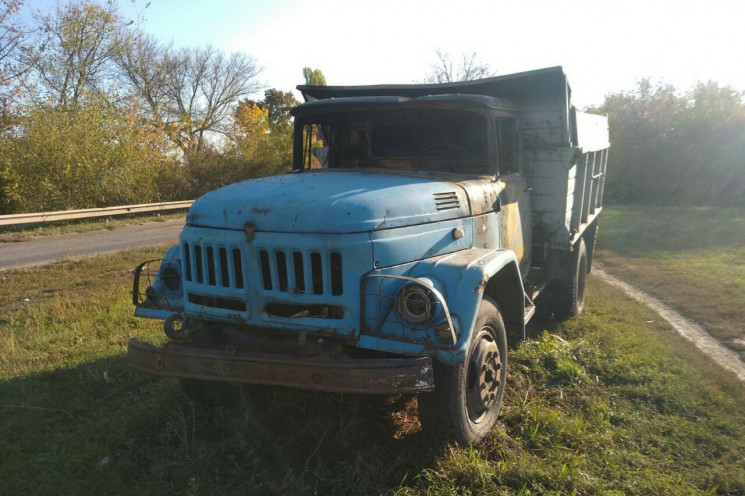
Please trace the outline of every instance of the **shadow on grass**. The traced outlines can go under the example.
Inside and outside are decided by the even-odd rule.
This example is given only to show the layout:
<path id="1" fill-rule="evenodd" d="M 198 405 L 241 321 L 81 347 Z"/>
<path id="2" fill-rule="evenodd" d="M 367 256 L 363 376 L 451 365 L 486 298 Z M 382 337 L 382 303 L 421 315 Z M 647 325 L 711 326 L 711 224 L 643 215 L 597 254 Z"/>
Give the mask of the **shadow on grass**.
<path id="1" fill-rule="evenodd" d="M 155 379 L 128 369 L 123 355 L 85 363 L 73 368 L 53 371 L 0 382 L 1 437 L 6 441 L 8 455 L 0 470 L 0 494 L 88 494 L 95 493 L 124 494 L 354 494 L 385 493 L 412 482 L 415 476 L 431 466 L 446 447 L 440 440 L 420 432 L 414 396 L 383 397 L 310 392 L 290 389 L 252 386 L 241 390 L 234 407 L 203 407 L 186 396 L 176 379 Z"/>

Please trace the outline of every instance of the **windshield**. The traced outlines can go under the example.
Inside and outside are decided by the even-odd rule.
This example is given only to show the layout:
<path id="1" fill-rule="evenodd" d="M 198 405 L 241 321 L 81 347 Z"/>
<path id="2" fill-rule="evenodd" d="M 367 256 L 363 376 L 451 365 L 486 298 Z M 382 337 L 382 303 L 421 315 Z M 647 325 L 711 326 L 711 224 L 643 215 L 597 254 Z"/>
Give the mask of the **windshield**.
<path id="1" fill-rule="evenodd" d="M 442 171 L 462 173 L 489 174 L 486 141 L 486 119 L 476 112 L 448 109 L 390 109 L 342 112 L 311 117 L 306 122 L 306 143 L 314 142 L 305 147 L 306 153 L 311 147 L 315 149 L 313 154 L 321 166 L 331 168 L 378 168 L 404 170 Z M 311 162 L 307 158 L 304 163 Z"/>

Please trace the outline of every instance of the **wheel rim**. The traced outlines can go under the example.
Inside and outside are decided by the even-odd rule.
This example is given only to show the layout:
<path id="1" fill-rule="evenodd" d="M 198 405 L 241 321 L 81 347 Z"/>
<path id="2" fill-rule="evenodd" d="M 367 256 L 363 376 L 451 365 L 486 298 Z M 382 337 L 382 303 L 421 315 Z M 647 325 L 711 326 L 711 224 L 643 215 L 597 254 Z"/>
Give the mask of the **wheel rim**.
<path id="1" fill-rule="evenodd" d="M 502 377 L 503 369 L 501 355 L 494 337 L 496 333 L 490 326 L 484 326 L 476 336 L 469 358 L 468 369 L 466 381 L 467 390 L 466 395 L 466 405 L 469 418 L 474 423 L 480 422 L 497 402 L 499 398 L 499 390 L 503 382 Z"/>

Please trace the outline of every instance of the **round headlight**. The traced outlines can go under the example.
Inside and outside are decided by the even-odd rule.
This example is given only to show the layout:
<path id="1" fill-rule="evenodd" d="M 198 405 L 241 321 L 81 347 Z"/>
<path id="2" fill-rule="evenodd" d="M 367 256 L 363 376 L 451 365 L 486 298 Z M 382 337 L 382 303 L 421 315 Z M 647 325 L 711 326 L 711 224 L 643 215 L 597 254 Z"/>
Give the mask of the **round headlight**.
<path id="1" fill-rule="evenodd" d="M 173 266 L 169 266 L 164 268 L 161 274 L 161 279 L 168 290 L 172 291 L 176 291 L 180 289 L 181 285 L 181 277 L 179 272 Z"/>
<path id="2" fill-rule="evenodd" d="M 402 318 L 408 322 L 415 324 L 424 323 L 432 317 L 434 310 L 434 301 L 431 292 L 427 289 L 417 284 L 406 284 L 399 292 L 397 299 L 397 309 Z"/>

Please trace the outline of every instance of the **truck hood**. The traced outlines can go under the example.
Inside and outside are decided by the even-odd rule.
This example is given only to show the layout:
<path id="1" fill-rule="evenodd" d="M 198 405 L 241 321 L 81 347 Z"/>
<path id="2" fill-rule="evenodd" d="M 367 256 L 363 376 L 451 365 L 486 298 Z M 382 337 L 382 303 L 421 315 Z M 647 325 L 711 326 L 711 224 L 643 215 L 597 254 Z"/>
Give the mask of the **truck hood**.
<path id="1" fill-rule="evenodd" d="M 457 218 L 469 215 L 469 203 L 464 190 L 455 183 L 432 178 L 371 172 L 341 171 L 325 171 L 287 174 L 244 181 L 215 190 L 197 199 L 189 210 L 186 222 L 191 225 L 242 230 L 247 222 L 253 223 L 257 231 L 316 233 L 351 233 L 393 228 Z"/>

